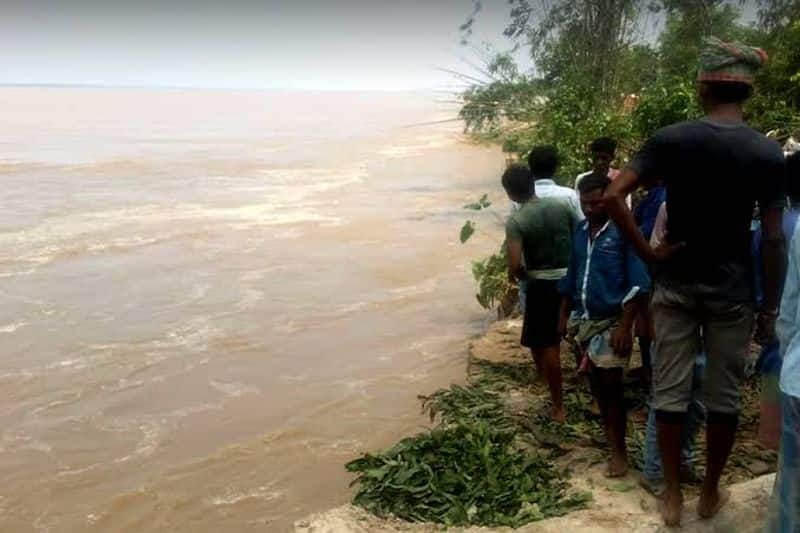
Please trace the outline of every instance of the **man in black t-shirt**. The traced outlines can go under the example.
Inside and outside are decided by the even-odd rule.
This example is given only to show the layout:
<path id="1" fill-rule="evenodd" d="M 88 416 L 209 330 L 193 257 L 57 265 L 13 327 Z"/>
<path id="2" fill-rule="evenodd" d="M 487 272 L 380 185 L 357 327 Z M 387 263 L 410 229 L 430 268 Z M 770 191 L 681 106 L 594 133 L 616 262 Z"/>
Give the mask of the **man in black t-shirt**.
<path id="1" fill-rule="evenodd" d="M 654 401 L 666 488 L 660 509 L 667 526 L 679 525 L 681 516 L 680 463 L 681 440 L 691 394 L 692 371 L 696 354 L 706 351 L 707 363 L 704 395 L 707 409 L 707 468 L 697 511 L 701 518 L 713 517 L 728 498 L 727 491 L 719 488 L 719 480 L 733 444 L 740 407 L 740 387 L 754 323 L 750 222 L 755 203 L 761 208 L 765 247 L 762 256 L 765 278 L 764 303 L 758 314 L 757 339 L 773 339 L 778 303 L 778 289 L 785 266 L 785 253 L 780 218 L 784 204 L 784 161 L 780 146 L 744 124 L 742 106 L 751 93 L 754 74 L 766 59 L 764 51 L 709 38 L 701 51 L 698 93 L 706 117 L 662 128 L 651 137 L 607 192 L 606 199 L 612 218 L 644 259 L 655 264 L 653 307 L 657 361 L 654 371 Z M 639 230 L 623 199 L 641 183 L 660 176 L 667 190 L 667 226 L 666 245 L 653 250 Z"/>

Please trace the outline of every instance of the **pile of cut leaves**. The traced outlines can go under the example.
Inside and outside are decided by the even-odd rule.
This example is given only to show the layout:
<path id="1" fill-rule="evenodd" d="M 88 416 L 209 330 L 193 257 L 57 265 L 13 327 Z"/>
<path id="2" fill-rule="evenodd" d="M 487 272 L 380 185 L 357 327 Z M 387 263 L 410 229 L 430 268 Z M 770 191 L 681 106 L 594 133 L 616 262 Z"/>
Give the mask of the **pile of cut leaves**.
<path id="1" fill-rule="evenodd" d="M 565 472 L 555 469 L 552 460 L 521 445 L 523 428 L 506 409 L 495 379 L 487 373 L 464 386 L 455 385 L 423 398 L 423 408 L 440 423 L 431 430 L 403 440 L 387 451 L 375 455 L 368 454 L 346 465 L 347 470 L 359 474 L 353 483 L 359 487 L 353 503 L 381 517 L 394 516 L 406 520 L 440 523 L 450 526 L 480 525 L 517 527 L 530 522 L 564 514 L 584 507 L 591 495 L 569 493 Z"/>

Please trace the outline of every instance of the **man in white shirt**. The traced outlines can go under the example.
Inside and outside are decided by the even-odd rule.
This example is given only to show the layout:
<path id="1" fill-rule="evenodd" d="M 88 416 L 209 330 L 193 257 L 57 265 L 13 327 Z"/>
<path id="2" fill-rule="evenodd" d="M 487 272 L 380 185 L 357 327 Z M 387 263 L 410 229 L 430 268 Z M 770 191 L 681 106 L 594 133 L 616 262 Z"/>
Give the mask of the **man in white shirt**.
<path id="1" fill-rule="evenodd" d="M 534 147 L 528 157 L 528 161 L 534 180 L 535 193 L 538 198 L 553 198 L 561 201 L 570 208 L 576 225 L 584 219 L 577 193 L 571 188 L 558 185 L 553 178 L 558 167 L 559 162 L 557 150 L 552 146 L 543 145 Z"/>

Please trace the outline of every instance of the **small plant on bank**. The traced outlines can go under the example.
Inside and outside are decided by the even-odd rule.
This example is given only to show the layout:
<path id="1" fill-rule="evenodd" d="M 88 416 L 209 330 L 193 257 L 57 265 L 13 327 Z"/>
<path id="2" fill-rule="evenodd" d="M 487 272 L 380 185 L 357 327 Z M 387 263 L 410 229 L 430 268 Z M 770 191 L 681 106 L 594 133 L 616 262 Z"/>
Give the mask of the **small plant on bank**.
<path id="1" fill-rule="evenodd" d="M 486 309 L 492 309 L 498 306 L 507 314 L 510 310 L 506 309 L 514 299 L 515 287 L 508 279 L 506 251 L 505 243 L 503 243 L 498 251 L 484 259 L 472 262 L 472 274 L 478 286 L 476 297 L 479 304 Z M 459 239 L 462 244 L 466 243 L 476 231 L 476 223 L 468 219 L 461 228 Z M 485 193 L 478 201 L 464 205 L 464 209 L 475 211 L 483 211 L 492 205 Z"/>

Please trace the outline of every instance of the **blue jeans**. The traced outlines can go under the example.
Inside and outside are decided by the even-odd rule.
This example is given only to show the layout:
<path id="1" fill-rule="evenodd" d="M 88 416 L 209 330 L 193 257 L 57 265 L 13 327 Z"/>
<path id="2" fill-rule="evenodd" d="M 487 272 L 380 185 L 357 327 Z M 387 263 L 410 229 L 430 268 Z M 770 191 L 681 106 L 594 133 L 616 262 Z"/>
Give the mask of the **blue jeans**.
<path id="1" fill-rule="evenodd" d="M 706 411 L 702 401 L 702 384 L 706 359 L 704 354 L 699 354 L 696 359 L 693 373 L 692 390 L 692 399 L 689 405 L 687 422 L 684 432 L 682 450 L 682 465 L 689 466 L 694 463 L 694 446 L 696 435 L 706 416 Z M 663 467 L 657 441 L 657 435 L 655 411 L 651 404 L 648 416 L 643 454 L 644 458 L 643 475 L 651 482 L 663 480 Z M 656 355 L 655 350 L 652 354 L 654 367 Z"/>

